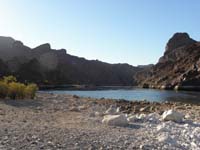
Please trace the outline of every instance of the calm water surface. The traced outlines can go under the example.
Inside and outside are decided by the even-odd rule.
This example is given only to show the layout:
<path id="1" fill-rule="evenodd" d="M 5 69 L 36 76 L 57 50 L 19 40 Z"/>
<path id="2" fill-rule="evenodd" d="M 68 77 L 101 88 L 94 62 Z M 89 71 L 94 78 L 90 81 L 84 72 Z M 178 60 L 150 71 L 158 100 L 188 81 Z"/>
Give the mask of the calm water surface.
<path id="1" fill-rule="evenodd" d="M 86 90 L 87 91 L 73 90 L 56 90 L 44 91 L 47 92 L 59 94 L 67 94 L 76 95 L 84 97 L 99 98 L 103 98 L 120 99 L 131 100 L 129 101 L 138 100 L 157 101 L 161 102 L 164 101 L 179 101 L 193 103 L 200 103 L 200 92 L 182 91 L 167 91 L 163 90 L 147 89 L 142 89 L 134 88 L 136 89 L 132 89 L 126 90 L 128 89 L 109 90 L 94 90 L 90 91 Z"/>

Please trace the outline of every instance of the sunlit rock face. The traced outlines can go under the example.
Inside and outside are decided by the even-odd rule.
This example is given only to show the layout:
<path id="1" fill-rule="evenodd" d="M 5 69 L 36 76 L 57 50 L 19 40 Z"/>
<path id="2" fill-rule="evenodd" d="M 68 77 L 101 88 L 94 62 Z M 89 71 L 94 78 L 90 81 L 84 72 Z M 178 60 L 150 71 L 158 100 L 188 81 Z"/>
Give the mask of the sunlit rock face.
<path id="1" fill-rule="evenodd" d="M 168 52 L 180 47 L 192 44 L 196 42 L 196 41 L 191 38 L 190 37 L 187 33 L 175 33 L 169 40 L 167 43 L 165 50 L 165 52 Z"/>
<path id="2" fill-rule="evenodd" d="M 174 62 L 175 61 L 179 58 L 184 56 L 185 55 L 184 50 L 185 47 L 189 45 L 191 45 L 197 42 L 191 38 L 190 37 L 187 33 L 175 33 L 169 40 L 166 45 L 165 50 L 165 52 L 163 56 L 159 59 L 159 63 L 164 63 L 168 61 Z"/>
<path id="3" fill-rule="evenodd" d="M 168 42 L 167 41 L 166 48 L 164 54 L 159 60 L 157 64 L 155 65 L 150 69 L 142 72 L 136 75 L 136 80 L 142 85 L 147 85 L 150 87 L 161 88 L 165 87 L 168 89 L 172 89 L 177 86 L 181 89 L 186 86 L 195 87 L 200 86 L 200 42 L 198 42 L 194 40 L 186 33 L 177 33 L 172 36 Z"/>

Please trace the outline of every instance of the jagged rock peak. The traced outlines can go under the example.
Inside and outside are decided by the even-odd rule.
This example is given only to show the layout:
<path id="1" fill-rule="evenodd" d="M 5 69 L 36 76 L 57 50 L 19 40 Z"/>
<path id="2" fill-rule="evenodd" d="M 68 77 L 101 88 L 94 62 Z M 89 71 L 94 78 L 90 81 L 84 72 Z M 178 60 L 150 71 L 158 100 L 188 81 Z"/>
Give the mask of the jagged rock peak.
<path id="1" fill-rule="evenodd" d="M 20 47 L 24 46 L 22 42 L 20 41 L 16 41 L 13 43 L 13 47 Z"/>
<path id="2" fill-rule="evenodd" d="M 188 34 L 189 33 L 176 33 L 171 37 L 173 38 L 170 38 L 166 46 L 165 51 L 166 52 L 176 49 L 176 48 L 192 44 L 196 42 L 196 41 L 191 38 L 190 37 Z"/>
<path id="3" fill-rule="evenodd" d="M 43 44 L 33 49 L 47 50 L 50 50 L 51 49 L 51 45 L 48 43 L 44 43 L 46 44 Z"/>
<path id="4" fill-rule="evenodd" d="M 11 46 L 15 41 L 14 39 L 10 37 L 0 36 L 0 46 L 2 49 L 5 48 L 10 48 Z"/>

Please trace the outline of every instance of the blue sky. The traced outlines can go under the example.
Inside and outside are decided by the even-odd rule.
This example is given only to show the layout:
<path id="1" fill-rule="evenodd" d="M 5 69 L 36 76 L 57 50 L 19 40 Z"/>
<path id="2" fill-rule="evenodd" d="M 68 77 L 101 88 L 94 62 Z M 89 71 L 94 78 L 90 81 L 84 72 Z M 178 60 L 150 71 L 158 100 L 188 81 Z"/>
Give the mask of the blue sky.
<path id="1" fill-rule="evenodd" d="M 156 63 L 159 57 L 163 54 L 166 42 L 175 32 L 188 32 L 193 39 L 200 40 L 200 35 L 199 31 L 200 27 L 200 1 L 198 0 L 141 0 L 0 0 L 0 36 L 11 36 L 16 39 L 23 41 L 27 45 L 31 47 L 35 47 L 43 43 L 50 43 L 54 49 L 66 48 L 69 54 L 80 56 L 89 59 L 96 59 L 112 63 L 128 63 L 132 65 L 142 65 L 152 63 Z"/>

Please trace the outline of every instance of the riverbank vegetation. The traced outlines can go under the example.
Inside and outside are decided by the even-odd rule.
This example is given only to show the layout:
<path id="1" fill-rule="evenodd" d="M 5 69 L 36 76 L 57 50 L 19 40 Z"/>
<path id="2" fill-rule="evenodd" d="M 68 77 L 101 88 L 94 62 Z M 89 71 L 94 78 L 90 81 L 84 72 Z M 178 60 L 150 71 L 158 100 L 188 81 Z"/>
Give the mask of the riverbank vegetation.
<path id="1" fill-rule="evenodd" d="M 1 79 L 0 80 L 0 98 L 3 98 L 18 99 L 31 98 L 32 100 L 35 96 L 35 92 L 36 93 L 38 89 L 37 85 L 33 83 L 27 84 L 22 83 L 18 82 L 16 78 L 13 76 L 6 76 Z"/>

